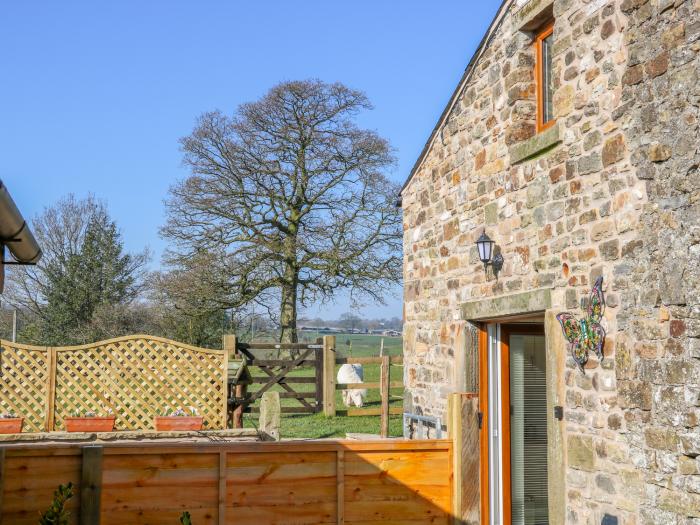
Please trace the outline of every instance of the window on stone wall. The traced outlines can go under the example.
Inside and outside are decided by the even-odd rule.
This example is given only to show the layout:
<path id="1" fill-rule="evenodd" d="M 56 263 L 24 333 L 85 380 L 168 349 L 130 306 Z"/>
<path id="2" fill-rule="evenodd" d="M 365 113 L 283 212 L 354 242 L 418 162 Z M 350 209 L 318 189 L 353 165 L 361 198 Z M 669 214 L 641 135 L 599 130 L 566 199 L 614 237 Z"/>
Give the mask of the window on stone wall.
<path id="1" fill-rule="evenodd" d="M 536 69 L 535 73 L 537 97 L 537 131 L 543 131 L 552 125 L 555 121 L 553 114 L 553 106 L 552 101 L 554 89 L 553 87 L 552 60 L 553 29 L 554 21 L 551 21 L 543 26 L 536 34 L 535 39 L 535 43 Z"/>

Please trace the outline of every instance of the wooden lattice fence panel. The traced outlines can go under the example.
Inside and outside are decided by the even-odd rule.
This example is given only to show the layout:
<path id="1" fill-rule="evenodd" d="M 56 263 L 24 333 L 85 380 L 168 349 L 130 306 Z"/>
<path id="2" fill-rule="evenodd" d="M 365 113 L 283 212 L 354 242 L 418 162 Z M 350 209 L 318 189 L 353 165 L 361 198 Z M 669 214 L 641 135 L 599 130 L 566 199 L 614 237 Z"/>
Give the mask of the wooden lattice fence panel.
<path id="1" fill-rule="evenodd" d="M 225 428 L 227 406 L 227 353 L 221 350 L 204 349 L 153 336 L 134 335 L 81 346 L 49 348 L 15 344 L 2 340 L 2 376 L 0 380 L 0 412 L 11 411 L 25 417 L 25 431 L 64 430 L 65 417 L 77 412 L 95 411 L 99 416 L 111 411 L 116 417 L 115 425 L 117 430 L 140 430 L 153 429 L 153 416 L 162 415 L 167 411 L 182 408 L 189 412 L 192 406 L 204 419 L 204 428 Z"/>
<path id="2" fill-rule="evenodd" d="M 12 412 L 25 418 L 24 423 L 24 431 L 43 431 L 45 427 L 49 370 L 48 352 L 46 348 L 23 345 L 0 340 L 0 413 Z"/>
<path id="3" fill-rule="evenodd" d="M 56 429 L 64 428 L 64 418 L 75 411 L 94 411 L 101 415 L 110 409 L 116 416 L 116 429 L 125 430 L 152 429 L 154 416 L 163 414 L 168 410 L 182 408 L 188 411 L 192 406 L 204 419 L 204 428 L 224 428 L 226 413 L 226 355 L 223 351 L 193 347 L 165 339 L 148 336 L 130 336 L 83 346 L 56 348 Z"/>

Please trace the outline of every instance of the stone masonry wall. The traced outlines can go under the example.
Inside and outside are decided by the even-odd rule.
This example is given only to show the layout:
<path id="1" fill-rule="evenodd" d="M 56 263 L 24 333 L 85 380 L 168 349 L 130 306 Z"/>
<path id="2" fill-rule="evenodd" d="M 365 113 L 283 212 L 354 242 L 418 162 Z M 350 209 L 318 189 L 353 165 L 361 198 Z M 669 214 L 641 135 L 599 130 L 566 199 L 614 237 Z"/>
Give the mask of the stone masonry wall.
<path id="1" fill-rule="evenodd" d="M 619 406 L 621 410 L 620 431 L 625 433 L 631 462 L 642 474 L 632 485 L 640 500 L 640 524 L 700 523 L 700 338 L 700 87 L 700 1 L 628 0 L 621 5 L 630 25 L 626 35 L 629 58 L 623 80 L 623 96 L 619 112 L 629 119 L 626 138 L 636 176 L 644 182 L 648 201 L 643 208 L 638 235 L 613 273 L 614 285 L 620 292 L 619 332 L 615 363 Z"/>
<path id="2" fill-rule="evenodd" d="M 603 322 L 608 333 L 603 363 L 592 357 L 583 376 L 569 360 L 564 378 L 566 393 L 567 523 L 599 524 L 606 513 L 617 516 L 620 524 L 700 523 L 699 455 L 700 355 L 700 236 L 698 126 L 698 25 L 700 0 L 555 0 L 554 5 L 554 107 L 562 143 L 526 162 L 511 162 L 514 148 L 535 135 L 534 67 L 531 37 L 515 28 L 513 11 L 506 14 L 422 163 L 402 195 L 404 214 L 405 357 L 406 409 L 428 415 L 444 415 L 447 394 L 462 385 L 457 355 L 464 349 L 466 321 L 459 319 L 461 303 L 542 288 L 552 288 L 553 308 L 581 313 L 578 305 L 598 275 L 604 275 L 608 308 Z M 479 263 L 474 242 L 484 227 L 506 259 L 497 279 Z"/>

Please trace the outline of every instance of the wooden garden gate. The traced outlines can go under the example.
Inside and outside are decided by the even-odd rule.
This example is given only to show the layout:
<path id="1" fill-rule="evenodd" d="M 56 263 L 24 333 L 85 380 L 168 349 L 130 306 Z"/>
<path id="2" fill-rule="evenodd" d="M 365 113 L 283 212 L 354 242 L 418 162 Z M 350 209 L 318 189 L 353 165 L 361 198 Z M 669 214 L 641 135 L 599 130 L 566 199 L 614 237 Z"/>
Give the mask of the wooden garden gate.
<path id="1" fill-rule="evenodd" d="M 324 338 L 317 339 L 316 343 L 276 343 L 272 342 L 244 343 L 236 341 L 235 336 L 225 336 L 225 346 L 235 348 L 235 357 L 244 359 L 252 373 L 251 384 L 256 386 L 246 393 L 244 388 L 238 390 L 232 401 L 234 410 L 253 413 L 259 412 L 259 407 L 255 405 L 265 392 L 276 386 L 281 387 L 280 398 L 296 400 L 294 406 L 281 406 L 282 413 L 316 413 L 323 410 L 324 389 L 323 384 L 324 377 L 323 368 L 324 352 L 329 351 L 324 345 Z M 297 373 L 302 370 L 307 373 L 302 375 Z"/>

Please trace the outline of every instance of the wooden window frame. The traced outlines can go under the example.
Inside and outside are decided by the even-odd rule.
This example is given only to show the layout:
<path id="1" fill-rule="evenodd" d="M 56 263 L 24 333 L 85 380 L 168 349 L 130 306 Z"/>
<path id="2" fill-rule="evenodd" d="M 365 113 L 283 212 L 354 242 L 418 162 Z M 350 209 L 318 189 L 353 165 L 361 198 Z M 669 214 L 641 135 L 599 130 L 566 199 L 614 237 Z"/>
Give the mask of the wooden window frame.
<path id="1" fill-rule="evenodd" d="M 552 126 L 557 121 L 554 117 L 550 120 L 544 123 L 544 99 L 543 101 L 544 67 L 542 58 L 543 42 L 545 39 L 553 34 L 554 24 L 554 19 L 545 24 L 536 32 L 534 41 L 535 55 L 535 77 L 536 99 L 537 112 L 536 119 L 536 130 L 538 133 L 544 131 Z"/>

